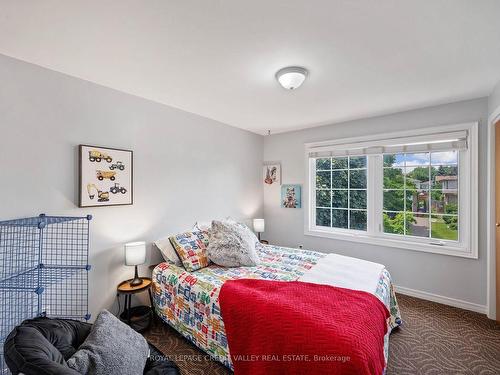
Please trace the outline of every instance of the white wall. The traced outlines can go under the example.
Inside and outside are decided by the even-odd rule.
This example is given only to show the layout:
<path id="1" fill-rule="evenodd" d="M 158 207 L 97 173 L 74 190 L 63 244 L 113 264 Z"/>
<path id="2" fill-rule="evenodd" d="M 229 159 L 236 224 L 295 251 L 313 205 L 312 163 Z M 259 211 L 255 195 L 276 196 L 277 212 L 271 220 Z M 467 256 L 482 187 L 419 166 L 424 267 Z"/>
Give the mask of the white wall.
<path id="1" fill-rule="evenodd" d="M 475 260 L 406 250 L 309 236 L 304 236 L 304 209 L 290 209 L 280 208 L 280 196 L 279 187 L 264 187 L 264 212 L 266 220 L 266 229 L 265 238 L 274 243 L 295 247 L 300 244 L 306 248 L 329 252 L 333 252 L 374 261 L 385 264 L 391 273 L 397 285 L 482 305 L 486 304 L 486 150 L 488 100 L 484 98 L 400 113 L 392 115 L 371 118 L 269 136 L 264 139 L 264 161 L 280 161 L 282 165 L 282 183 L 292 183 L 305 184 L 306 178 L 304 151 L 304 143 L 309 142 L 379 133 L 480 120 L 480 147 L 479 163 L 480 167 L 479 196 L 479 259 Z"/>
<path id="2" fill-rule="evenodd" d="M 490 115 L 496 110 L 500 108 L 500 82 L 498 82 L 493 91 L 490 95 L 489 98 L 488 111 Z"/>
<path id="3" fill-rule="evenodd" d="M 262 192 L 261 173 L 263 141 L 260 136 L 191 114 L 0 55 L 0 220 L 36 215 L 43 213 L 59 215 L 79 215 L 92 214 L 90 263 L 92 264 L 90 291 L 91 312 L 95 315 L 101 308 L 109 308 L 115 300 L 116 285 L 122 280 L 132 276 L 133 269 L 123 265 L 123 243 L 133 240 L 145 240 L 149 242 L 169 234 L 190 228 L 195 221 L 230 215 L 236 218 L 250 218 L 262 215 Z M 134 150 L 134 206 L 77 209 L 77 144 L 92 144 Z M 160 257 L 149 247 L 148 264 L 158 263 Z M 148 266 L 142 266 L 141 273 L 146 274 Z"/>
<path id="4" fill-rule="evenodd" d="M 131 275 L 133 269 L 123 266 L 122 244 L 127 241 L 143 239 L 149 242 L 159 237 L 190 227 L 194 221 L 226 216 L 249 218 L 262 215 L 261 159 L 282 162 L 283 183 L 305 183 L 303 143 L 308 142 L 413 128 L 480 120 L 480 142 L 486 145 L 486 117 L 489 109 L 500 105 L 500 84 L 489 100 L 480 99 L 270 136 L 265 138 L 201 117 L 113 90 L 0 55 L 0 220 L 35 215 L 42 212 L 60 215 L 94 215 L 92 227 L 90 303 L 93 314 L 114 304 L 116 283 Z M 485 226 L 486 168 L 481 168 L 479 186 L 480 192 L 479 219 L 480 235 L 478 260 L 472 260 L 307 236 L 303 234 L 303 210 L 283 209 L 279 207 L 279 188 L 264 187 L 265 237 L 275 243 L 291 246 L 303 245 L 308 248 L 329 252 L 333 251 L 386 264 L 398 285 L 483 305 L 486 301 L 486 235 Z M 134 206 L 77 209 L 77 145 L 82 143 L 134 149 L 135 201 Z M 148 264 L 156 263 L 160 258 L 156 251 L 149 247 Z M 486 147 L 480 151 L 479 166 L 486 166 Z M 147 274 L 147 265 L 140 272 Z"/>

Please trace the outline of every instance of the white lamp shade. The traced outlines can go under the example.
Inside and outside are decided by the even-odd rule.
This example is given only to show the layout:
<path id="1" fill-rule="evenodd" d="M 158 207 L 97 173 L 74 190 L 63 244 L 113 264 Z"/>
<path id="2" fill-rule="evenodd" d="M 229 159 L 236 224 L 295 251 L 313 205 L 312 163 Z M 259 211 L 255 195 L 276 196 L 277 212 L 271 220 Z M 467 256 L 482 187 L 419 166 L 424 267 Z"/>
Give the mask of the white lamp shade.
<path id="1" fill-rule="evenodd" d="M 254 231 L 258 233 L 261 233 L 265 231 L 265 220 L 263 219 L 254 219 L 253 222 Z"/>
<path id="2" fill-rule="evenodd" d="M 144 264 L 146 260 L 146 243 L 141 241 L 142 242 L 134 242 L 125 244 L 125 265 L 132 266 Z"/>
<path id="3" fill-rule="evenodd" d="M 301 67 L 289 67 L 279 70 L 276 74 L 276 78 L 282 87 L 289 90 L 293 90 L 296 89 L 302 85 L 306 78 L 308 73 L 307 70 Z"/>

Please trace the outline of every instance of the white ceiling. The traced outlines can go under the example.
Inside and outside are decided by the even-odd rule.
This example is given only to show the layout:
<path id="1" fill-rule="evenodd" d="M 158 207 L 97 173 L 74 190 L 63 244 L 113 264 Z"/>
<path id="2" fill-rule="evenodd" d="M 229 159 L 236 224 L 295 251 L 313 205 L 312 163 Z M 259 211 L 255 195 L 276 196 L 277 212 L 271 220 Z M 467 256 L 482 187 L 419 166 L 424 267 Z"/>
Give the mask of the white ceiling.
<path id="1" fill-rule="evenodd" d="M 0 53 L 217 120 L 262 134 L 268 129 L 278 132 L 488 95 L 496 82 L 500 81 L 500 0 L 273 0 L 147 0 L 79 0 L 0 0 Z M 289 65 L 301 65 L 310 70 L 310 76 L 299 90 L 290 92 L 280 88 L 274 78 L 275 71 Z"/>

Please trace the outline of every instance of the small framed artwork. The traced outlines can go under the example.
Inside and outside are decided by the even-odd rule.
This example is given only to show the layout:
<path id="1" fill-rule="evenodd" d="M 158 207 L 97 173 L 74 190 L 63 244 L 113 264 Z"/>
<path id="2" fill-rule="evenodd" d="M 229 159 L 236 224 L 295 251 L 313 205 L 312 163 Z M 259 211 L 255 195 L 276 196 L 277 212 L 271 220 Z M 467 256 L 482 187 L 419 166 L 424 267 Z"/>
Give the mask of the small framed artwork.
<path id="1" fill-rule="evenodd" d="M 116 149 L 105 147 L 86 145 L 79 145 L 79 207 L 90 207 L 124 205 L 133 205 L 133 152 L 129 150 Z"/>
<path id="2" fill-rule="evenodd" d="M 281 168 L 280 164 L 271 164 L 267 165 L 263 165 L 263 179 L 265 184 L 270 185 L 280 185 L 281 181 Z"/>
<path id="3" fill-rule="evenodd" d="M 288 208 L 301 208 L 301 185 L 293 184 L 285 184 L 281 186 L 281 207 Z"/>

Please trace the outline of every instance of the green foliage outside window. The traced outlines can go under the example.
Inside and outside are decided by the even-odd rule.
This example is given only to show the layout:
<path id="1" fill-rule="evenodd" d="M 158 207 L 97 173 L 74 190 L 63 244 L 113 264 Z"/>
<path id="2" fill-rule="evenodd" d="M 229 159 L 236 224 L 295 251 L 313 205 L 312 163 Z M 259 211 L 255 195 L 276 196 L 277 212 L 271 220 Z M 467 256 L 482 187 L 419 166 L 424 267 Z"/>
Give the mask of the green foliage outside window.
<path id="1" fill-rule="evenodd" d="M 458 217 L 456 216 L 443 216 L 443 220 L 448 226 L 451 230 L 457 230 L 458 228 Z M 450 204 L 445 207 L 445 213 L 450 214 L 457 215 L 458 213 L 458 206 L 455 204 Z"/>
<path id="2" fill-rule="evenodd" d="M 406 234 L 411 234 L 411 224 L 416 223 L 416 221 L 413 214 L 409 212 L 403 213 L 405 212 L 400 212 L 391 217 L 387 213 L 383 213 L 383 221 L 384 229 L 385 233 L 399 234 L 404 235 L 405 233 L 405 215 L 406 217 Z"/>

